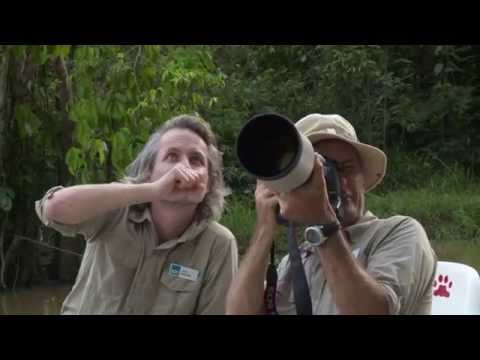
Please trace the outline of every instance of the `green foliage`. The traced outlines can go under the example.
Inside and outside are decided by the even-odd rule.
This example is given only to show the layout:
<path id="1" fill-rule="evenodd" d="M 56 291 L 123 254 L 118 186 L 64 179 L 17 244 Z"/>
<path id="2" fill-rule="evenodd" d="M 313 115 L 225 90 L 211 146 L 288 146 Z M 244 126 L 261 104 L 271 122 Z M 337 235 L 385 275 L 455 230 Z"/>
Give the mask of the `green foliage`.
<path id="1" fill-rule="evenodd" d="M 429 179 L 429 183 L 418 189 L 409 189 L 381 194 L 367 193 L 367 206 L 377 215 L 383 217 L 398 214 L 408 215 L 414 217 L 424 225 L 431 240 L 435 242 L 450 241 L 469 241 L 475 243 L 480 242 L 480 200 L 477 189 L 478 185 L 465 178 L 452 174 L 453 175 L 434 176 Z"/>
<path id="2" fill-rule="evenodd" d="M 20 104 L 15 109 L 15 117 L 16 119 L 20 137 L 24 139 L 32 137 L 33 135 L 37 133 L 41 125 L 41 122 L 37 116 L 32 110 L 30 106 L 25 104 Z"/>
<path id="3" fill-rule="evenodd" d="M 240 256 L 244 255 L 249 245 L 251 237 L 253 233 L 256 217 L 254 197 L 253 192 L 251 193 L 236 193 L 229 197 L 224 215 L 222 216 L 221 223 L 232 231 L 236 238 Z M 288 246 L 286 236 L 286 227 L 279 227 L 276 234 L 275 247 L 275 251 L 277 255 L 276 261 L 279 261 L 287 252 Z"/>
<path id="4" fill-rule="evenodd" d="M 252 234 L 256 214 L 255 211 L 255 205 L 251 198 L 236 195 L 228 199 L 226 210 L 222 218 L 221 223 L 231 230 L 237 239 L 240 254 L 243 254 L 248 246 L 249 241 Z"/>
<path id="5" fill-rule="evenodd" d="M 15 196 L 13 189 L 6 187 L 0 187 L 0 209 L 5 212 L 9 212 L 11 210 Z"/>
<path id="6" fill-rule="evenodd" d="M 59 180 L 61 171 L 60 166 L 64 159 L 63 147 L 64 143 L 63 130 L 65 120 L 61 113 L 60 98 L 61 80 L 55 66 L 59 59 L 67 61 L 70 54 L 70 46 L 39 45 L 41 46 L 2 46 L 0 50 L 0 104 L 0 221 L 2 228 L 1 242 L 6 264 L 2 264 L 3 275 L 8 287 L 17 282 L 23 283 L 36 274 L 36 270 L 31 265 L 37 261 L 31 247 L 15 241 L 15 235 L 37 237 L 38 225 L 33 204 L 46 189 L 57 183 L 68 185 L 68 179 Z"/>
<path id="7" fill-rule="evenodd" d="M 458 162 L 466 173 L 478 173 L 480 154 L 480 130 L 477 120 L 480 101 L 477 89 L 478 83 L 478 49 L 466 46 L 225 46 L 214 48 L 218 65 L 227 76 L 226 87 L 219 98 L 219 105 L 209 117 L 227 144 L 234 144 L 234 136 L 252 113 L 267 110 L 279 111 L 294 120 L 313 112 L 342 114 L 354 124 L 360 139 L 384 149 L 388 154 L 399 151 L 403 156 L 428 158 L 439 165 L 438 158 L 449 167 Z M 239 174 L 235 156 L 227 150 L 226 158 L 235 168 L 227 168 L 227 175 L 237 187 L 249 188 L 250 179 Z M 388 184 L 398 184 L 404 174 L 400 174 L 398 180 L 394 179 Z"/>
<path id="8" fill-rule="evenodd" d="M 76 66 L 72 74 L 76 95 L 75 100 L 70 109 L 70 116 L 75 123 L 75 147 L 66 159 L 70 172 L 85 181 L 113 180 L 113 179 L 95 179 L 98 170 L 107 168 L 113 177 L 120 177 L 123 171 L 146 141 L 153 131 L 169 118 L 180 113 L 201 113 L 215 104 L 216 99 L 210 95 L 212 89 L 224 87 L 223 75 L 214 67 L 209 50 L 203 47 L 133 46 L 129 47 L 109 46 L 107 47 L 81 47 L 76 50 L 74 59 Z"/>

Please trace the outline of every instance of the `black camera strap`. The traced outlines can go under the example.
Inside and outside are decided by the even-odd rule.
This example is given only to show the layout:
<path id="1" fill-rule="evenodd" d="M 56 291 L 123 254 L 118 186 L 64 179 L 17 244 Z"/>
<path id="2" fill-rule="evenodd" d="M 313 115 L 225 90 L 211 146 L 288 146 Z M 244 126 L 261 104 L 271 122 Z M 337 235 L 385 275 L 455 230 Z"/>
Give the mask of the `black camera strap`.
<path id="1" fill-rule="evenodd" d="M 273 242 L 270 253 L 270 263 L 267 269 L 266 280 L 266 288 L 264 294 L 264 302 L 267 315 L 277 315 L 278 313 L 276 309 L 276 298 L 277 276 L 277 272 L 275 264 L 275 247 Z"/>
<path id="2" fill-rule="evenodd" d="M 312 306 L 310 294 L 305 272 L 295 234 L 295 226 L 290 221 L 287 232 L 288 248 L 291 268 L 294 297 L 297 315 L 312 315 Z"/>
<path id="3" fill-rule="evenodd" d="M 311 298 L 305 272 L 295 234 L 295 228 L 293 224 L 289 222 L 287 232 L 288 247 L 292 277 L 292 281 L 296 311 L 297 315 L 312 315 L 312 307 Z M 264 297 L 265 308 L 268 315 L 274 315 L 278 314 L 276 307 L 276 297 L 277 271 L 275 266 L 274 255 L 275 251 L 274 244 L 272 244 L 270 256 L 270 263 L 267 269 L 267 274 L 266 278 L 267 282 Z"/>

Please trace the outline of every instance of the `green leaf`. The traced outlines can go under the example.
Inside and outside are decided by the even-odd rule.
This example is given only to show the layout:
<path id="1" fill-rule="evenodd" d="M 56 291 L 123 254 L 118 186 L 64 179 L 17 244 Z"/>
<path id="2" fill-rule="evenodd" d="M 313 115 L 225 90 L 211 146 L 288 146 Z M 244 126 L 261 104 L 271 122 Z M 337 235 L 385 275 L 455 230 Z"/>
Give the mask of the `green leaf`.
<path id="1" fill-rule="evenodd" d="M 20 46 L 13 46 L 10 50 L 15 56 L 22 57 L 26 55 L 26 50 L 27 46 L 22 45 Z"/>
<path id="2" fill-rule="evenodd" d="M 0 187 L 0 207 L 3 211 L 8 212 L 10 211 L 13 205 L 13 201 L 11 201 L 15 198 L 15 194 L 13 190 L 14 189 L 12 189 L 8 187 Z"/>
<path id="3" fill-rule="evenodd" d="M 105 156 L 108 150 L 107 144 L 103 141 L 99 139 L 95 139 L 93 142 L 93 147 L 95 155 L 97 155 L 99 160 L 100 165 L 104 165 L 106 157 Z"/>
<path id="4" fill-rule="evenodd" d="M 32 111 L 30 106 L 24 104 L 16 105 L 15 112 L 15 116 L 20 133 L 21 138 L 26 138 L 31 137 L 36 134 L 41 125 L 41 121 L 39 119 Z"/>
<path id="5" fill-rule="evenodd" d="M 218 102 L 218 98 L 217 97 L 214 97 L 210 98 L 208 105 L 209 109 L 210 108 Z"/>
<path id="6" fill-rule="evenodd" d="M 9 197 L 5 196 L 0 196 L 0 209 L 1 209 L 6 212 L 9 212 L 12 208 L 13 203 L 11 199 Z"/>
<path id="7" fill-rule="evenodd" d="M 437 63 L 434 68 L 434 72 L 437 77 L 442 71 L 444 67 L 444 64 L 442 63 Z"/>
<path id="8" fill-rule="evenodd" d="M 81 145 L 85 145 L 88 143 L 89 137 L 88 135 L 89 133 L 87 126 L 84 121 L 81 121 L 76 123 L 75 130 L 74 132 L 75 138 Z"/>
<path id="9" fill-rule="evenodd" d="M 53 46 L 53 51 L 52 51 L 54 55 L 59 56 L 63 58 L 66 58 L 69 54 L 70 53 L 71 45 L 55 45 L 57 46 Z"/>
<path id="10" fill-rule="evenodd" d="M 121 118 L 125 115 L 126 111 L 126 110 L 125 106 L 123 102 L 118 102 L 116 108 L 116 117 L 120 119 Z"/>
<path id="11" fill-rule="evenodd" d="M 85 101 L 85 104 L 86 112 L 88 119 L 87 124 L 92 128 L 96 127 L 98 123 L 98 113 L 97 104 L 95 100 L 95 98 Z"/>
<path id="12" fill-rule="evenodd" d="M 0 187 L 0 196 L 6 196 L 12 199 L 16 198 L 15 197 L 15 193 L 13 189 L 9 187 Z"/>
<path id="13" fill-rule="evenodd" d="M 103 116 L 107 114 L 107 102 L 104 98 L 100 97 L 96 97 L 96 102 L 97 116 Z"/>
<path id="14" fill-rule="evenodd" d="M 111 139 L 112 143 L 112 162 L 116 169 L 122 170 L 127 164 L 131 160 L 132 146 L 132 135 L 129 129 L 124 127 L 117 132 L 113 134 Z"/>
<path id="15" fill-rule="evenodd" d="M 68 151 L 65 158 L 65 161 L 69 170 L 72 175 L 75 175 L 79 169 L 85 165 L 85 162 L 82 150 L 78 148 L 74 147 L 73 147 L 68 150 Z"/>
<path id="16" fill-rule="evenodd" d="M 156 73 L 156 68 L 153 66 L 147 66 L 144 70 L 144 74 L 145 74 L 147 78 L 151 78 L 155 77 Z"/>
<path id="17" fill-rule="evenodd" d="M 42 47 L 36 47 L 36 53 L 34 56 L 35 60 L 41 65 L 43 65 L 48 61 L 49 57 L 48 46 L 44 45 L 40 46 Z"/>

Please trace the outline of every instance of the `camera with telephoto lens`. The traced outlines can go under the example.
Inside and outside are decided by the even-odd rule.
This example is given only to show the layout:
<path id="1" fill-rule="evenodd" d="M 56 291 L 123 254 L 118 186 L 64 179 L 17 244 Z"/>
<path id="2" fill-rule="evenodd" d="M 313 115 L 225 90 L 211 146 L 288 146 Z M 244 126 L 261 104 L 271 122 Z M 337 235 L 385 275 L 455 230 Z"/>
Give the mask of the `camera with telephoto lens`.
<path id="1" fill-rule="evenodd" d="M 293 123 L 285 116 L 274 113 L 264 113 L 252 117 L 244 126 L 237 137 L 236 152 L 240 163 L 246 171 L 258 179 L 262 180 L 267 187 L 276 192 L 289 192 L 303 185 L 311 176 L 315 160 L 315 153 L 312 145 L 308 138 L 299 132 Z M 336 161 L 326 158 L 324 169 L 327 188 L 330 203 L 340 220 L 340 208 L 341 202 L 339 181 Z M 281 223 L 285 222 L 279 219 Z"/>

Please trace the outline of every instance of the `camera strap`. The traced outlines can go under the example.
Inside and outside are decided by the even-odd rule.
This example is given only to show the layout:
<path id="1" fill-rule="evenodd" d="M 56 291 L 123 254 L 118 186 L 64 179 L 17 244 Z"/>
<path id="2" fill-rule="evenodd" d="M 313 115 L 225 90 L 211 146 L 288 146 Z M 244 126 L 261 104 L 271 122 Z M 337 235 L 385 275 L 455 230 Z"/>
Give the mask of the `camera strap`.
<path id="1" fill-rule="evenodd" d="M 287 231 L 288 248 L 292 275 L 292 281 L 296 311 L 297 315 L 312 315 L 312 304 L 304 267 L 302 261 L 295 234 L 295 230 L 293 223 L 289 223 Z M 264 294 L 264 302 L 267 315 L 277 315 L 276 304 L 277 271 L 275 264 L 275 251 L 274 244 L 272 244 L 270 255 L 270 263 L 267 269 L 266 280 L 266 288 Z"/>
<path id="2" fill-rule="evenodd" d="M 276 298 L 277 276 L 277 272 L 275 264 L 275 248 L 273 243 L 271 248 L 270 255 L 270 263 L 267 269 L 266 280 L 266 288 L 264 294 L 264 302 L 267 315 L 278 315 L 276 308 Z"/>
<path id="3" fill-rule="evenodd" d="M 289 222 L 289 224 L 287 232 L 288 248 L 292 278 L 295 305 L 297 315 L 312 315 L 312 306 L 310 293 L 306 277 L 305 271 L 296 239 L 295 228 L 292 222 Z"/>

